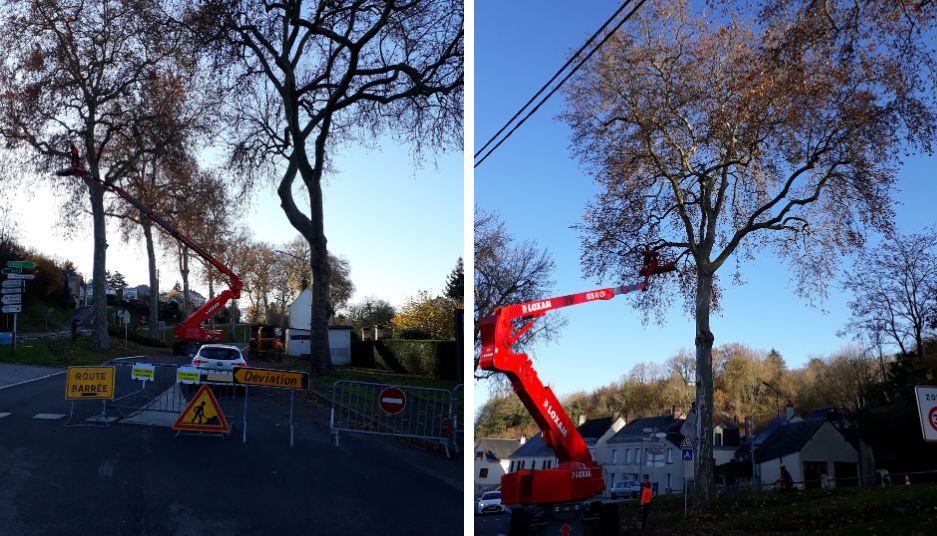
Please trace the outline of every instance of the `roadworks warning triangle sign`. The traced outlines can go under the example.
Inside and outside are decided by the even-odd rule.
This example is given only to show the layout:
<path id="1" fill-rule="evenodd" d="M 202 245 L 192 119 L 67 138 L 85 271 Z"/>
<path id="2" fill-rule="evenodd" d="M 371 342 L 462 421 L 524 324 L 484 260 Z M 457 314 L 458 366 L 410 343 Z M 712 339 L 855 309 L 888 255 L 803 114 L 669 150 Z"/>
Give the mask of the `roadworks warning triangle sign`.
<path id="1" fill-rule="evenodd" d="M 229 425 L 212 391 L 208 385 L 203 385 L 192 399 L 186 408 L 182 411 L 172 427 L 174 430 L 229 433 Z"/>

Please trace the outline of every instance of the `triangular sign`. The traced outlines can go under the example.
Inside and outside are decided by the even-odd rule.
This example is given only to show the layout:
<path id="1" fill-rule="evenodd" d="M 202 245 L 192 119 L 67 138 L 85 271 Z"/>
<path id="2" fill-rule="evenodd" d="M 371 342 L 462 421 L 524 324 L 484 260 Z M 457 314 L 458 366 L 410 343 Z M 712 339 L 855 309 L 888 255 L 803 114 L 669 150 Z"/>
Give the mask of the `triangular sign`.
<path id="1" fill-rule="evenodd" d="M 685 449 L 688 448 L 692 448 L 693 446 L 692 441 L 689 436 L 685 436 L 685 437 L 681 444 L 681 448 Z"/>
<path id="2" fill-rule="evenodd" d="M 172 427 L 175 431 L 196 431 L 229 433 L 229 426 L 216 398 L 208 385 L 203 385 L 192 399 L 186 408 L 182 411 Z"/>

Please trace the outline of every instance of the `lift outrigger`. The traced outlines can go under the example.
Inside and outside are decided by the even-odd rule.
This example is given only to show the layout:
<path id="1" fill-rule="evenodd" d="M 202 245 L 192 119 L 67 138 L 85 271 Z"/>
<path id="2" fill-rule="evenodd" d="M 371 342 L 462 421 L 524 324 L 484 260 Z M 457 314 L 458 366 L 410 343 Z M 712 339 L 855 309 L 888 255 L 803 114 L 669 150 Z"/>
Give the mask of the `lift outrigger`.
<path id="1" fill-rule="evenodd" d="M 565 536 L 584 534 L 617 535 L 619 522 L 617 504 L 600 499 L 605 486 L 601 468 L 592 457 L 586 444 L 551 389 L 543 385 L 526 354 L 515 354 L 511 348 L 533 325 L 534 320 L 556 309 L 601 300 L 608 300 L 618 295 L 647 290 L 651 276 L 676 270 L 675 262 L 660 264 L 657 251 L 643 251 L 644 264 L 639 273 L 645 279 L 637 284 L 592 290 L 587 292 L 499 307 L 492 314 L 479 321 L 482 344 L 479 365 L 482 369 L 501 372 L 508 376 L 515 392 L 539 427 L 545 444 L 555 452 L 559 462 L 556 468 L 518 471 L 503 475 L 501 482 L 502 504 L 522 505 L 511 510 L 510 536 L 524 536 L 534 534 L 561 534 Z M 524 322 L 520 327 L 514 327 L 517 320 Z"/>

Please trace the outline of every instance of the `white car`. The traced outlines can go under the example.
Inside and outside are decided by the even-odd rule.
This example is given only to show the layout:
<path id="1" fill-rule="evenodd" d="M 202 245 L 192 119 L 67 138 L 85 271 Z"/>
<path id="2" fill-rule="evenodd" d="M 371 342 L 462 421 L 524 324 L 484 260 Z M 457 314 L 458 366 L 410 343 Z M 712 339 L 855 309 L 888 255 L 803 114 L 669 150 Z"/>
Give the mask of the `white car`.
<path id="1" fill-rule="evenodd" d="M 490 491 L 482 494 L 482 496 L 476 501 L 475 510 L 475 514 L 500 513 L 506 511 L 501 503 L 501 491 Z"/>
<path id="2" fill-rule="evenodd" d="M 627 498 L 637 498 L 641 492 L 641 484 L 636 480 L 627 480 L 616 482 L 610 490 L 610 495 L 612 499 Z"/>
<path id="3" fill-rule="evenodd" d="M 191 363 L 193 367 L 203 369 L 233 371 L 233 367 L 246 367 L 247 363 L 240 350 L 237 346 L 218 344 L 206 344 L 201 347 L 196 354 Z"/>

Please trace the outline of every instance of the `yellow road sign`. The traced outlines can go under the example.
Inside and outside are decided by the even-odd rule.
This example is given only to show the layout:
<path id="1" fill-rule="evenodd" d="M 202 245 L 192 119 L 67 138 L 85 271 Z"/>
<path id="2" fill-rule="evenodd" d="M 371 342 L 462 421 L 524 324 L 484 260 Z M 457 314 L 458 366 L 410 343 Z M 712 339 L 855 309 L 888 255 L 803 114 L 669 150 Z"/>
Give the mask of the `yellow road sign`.
<path id="1" fill-rule="evenodd" d="M 176 431 L 184 431 L 220 432 L 229 433 L 229 425 L 213 393 L 208 385 L 203 385 L 192 399 L 186 408 L 182 411 L 172 427 Z"/>
<path id="2" fill-rule="evenodd" d="M 68 366 L 65 400 L 114 399 L 115 373 L 115 367 L 110 366 L 84 367 Z"/>
<path id="3" fill-rule="evenodd" d="M 308 373 L 291 371 L 235 367 L 234 380 L 235 384 L 292 389 L 306 389 L 308 386 Z"/>

